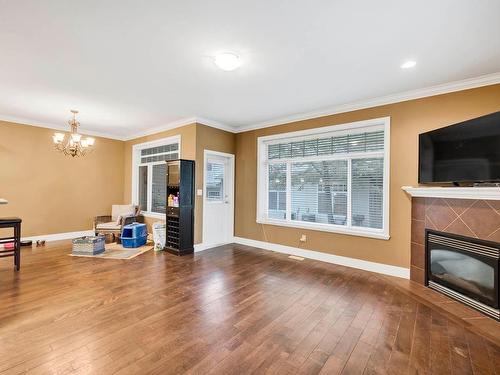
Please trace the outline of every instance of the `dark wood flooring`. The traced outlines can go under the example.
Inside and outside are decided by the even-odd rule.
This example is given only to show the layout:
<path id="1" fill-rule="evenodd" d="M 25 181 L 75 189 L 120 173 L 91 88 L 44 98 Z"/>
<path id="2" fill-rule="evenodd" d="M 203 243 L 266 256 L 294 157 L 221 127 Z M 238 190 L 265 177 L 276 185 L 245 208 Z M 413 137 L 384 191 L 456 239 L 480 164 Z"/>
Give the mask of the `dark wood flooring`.
<path id="1" fill-rule="evenodd" d="M 386 277 L 363 271 L 309 260 L 299 261 L 288 259 L 286 255 L 273 253 L 237 245 L 226 246 L 185 257 L 151 251 L 129 261 L 69 257 L 70 245 L 65 242 L 23 251 L 21 272 L 15 273 L 10 257 L 0 262 L 0 373 L 13 374 L 77 373 L 82 374 L 334 374 L 449 374 L 492 374 L 500 372 L 500 347 L 450 316 L 445 309 L 436 307 Z"/>

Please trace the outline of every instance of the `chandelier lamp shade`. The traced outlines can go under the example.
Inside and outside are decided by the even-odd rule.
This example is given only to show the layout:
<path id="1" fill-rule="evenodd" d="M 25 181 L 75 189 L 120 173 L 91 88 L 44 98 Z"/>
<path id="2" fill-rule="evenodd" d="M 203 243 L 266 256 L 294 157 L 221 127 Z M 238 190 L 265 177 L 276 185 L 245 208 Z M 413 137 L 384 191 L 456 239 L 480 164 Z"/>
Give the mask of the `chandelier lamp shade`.
<path id="1" fill-rule="evenodd" d="M 81 134 L 78 133 L 78 128 L 80 124 L 76 119 L 76 115 L 78 114 L 78 110 L 71 110 L 73 118 L 68 121 L 70 128 L 70 133 L 67 138 L 65 133 L 57 132 L 53 134 L 53 140 L 56 150 L 62 153 L 67 156 L 77 157 L 84 156 L 92 151 L 95 140 L 94 138 L 88 137 L 83 138 Z"/>

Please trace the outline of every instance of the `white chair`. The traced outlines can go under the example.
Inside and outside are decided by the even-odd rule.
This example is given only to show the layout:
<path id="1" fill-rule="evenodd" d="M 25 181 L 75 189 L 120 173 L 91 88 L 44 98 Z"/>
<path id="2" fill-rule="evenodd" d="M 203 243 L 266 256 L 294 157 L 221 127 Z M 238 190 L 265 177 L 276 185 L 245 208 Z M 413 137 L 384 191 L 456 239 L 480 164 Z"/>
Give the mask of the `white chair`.
<path id="1" fill-rule="evenodd" d="M 113 241 L 116 236 L 121 234 L 123 226 L 136 222 L 144 223 L 144 217 L 140 213 L 140 207 L 137 205 L 112 205 L 112 210 L 111 215 L 98 216 L 94 218 L 94 231 L 96 236 L 99 234 L 113 234 Z"/>

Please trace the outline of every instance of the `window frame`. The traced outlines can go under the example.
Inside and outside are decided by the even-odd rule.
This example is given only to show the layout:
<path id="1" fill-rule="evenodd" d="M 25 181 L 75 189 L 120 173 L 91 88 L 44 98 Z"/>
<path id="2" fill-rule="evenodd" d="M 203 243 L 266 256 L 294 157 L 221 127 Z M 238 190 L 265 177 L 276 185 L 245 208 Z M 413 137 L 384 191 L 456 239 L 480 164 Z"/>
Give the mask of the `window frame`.
<path id="1" fill-rule="evenodd" d="M 271 135 L 257 138 L 257 202 L 256 223 L 313 230 L 388 240 L 390 238 L 389 227 L 390 195 L 390 116 L 372 119 L 323 127 Z M 347 219 L 351 223 L 351 193 L 352 189 L 350 185 L 352 169 L 351 170 L 352 159 L 363 159 L 383 156 L 383 224 L 381 229 L 338 225 L 336 224 L 314 223 L 291 220 L 291 209 L 290 205 L 291 199 L 291 174 L 290 167 L 292 162 L 304 162 L 334 160 L 348 160 L 348 183 L 347 198 L 348 202 Z M 297 138 L 302 140 L 314 139 L 323 136 L 339 136 L 347 134 L 353 134 L 384 129 L 384 150 L 380 151 L 359 152 L 276 159 L 268 160 L 267 145 L 290 142 Z M 267 217 L 268 196 L 268 166 L 275 163 L 287 163 L 287 207 L 285 220 L 272 219 Z"/>
<path id="2" fill-rule="evenodd" d="M 148 210 L 151 206 L 152 202 L 152 181 L 153 175 L 152 173 L 153 165 L 164 164 L 166 161 L 159 161 L 147 163 L 141 163 L 141 151 L 145 149 L 177 143 L 178 145 L 178 153 L 180 159 L 181 155 L 181 136 L 178 135 L 173 136 L 156 140 L 147 142 L 139 143 L 132 146 L 132 173 L 131 200 L 133 204 L 139 204 L 139 191 L 138 187 L 139 177 L 139 166 L 147 166 L 148 170 L 147 192 L 148 202 Z M 165 219 L 165 214 L 161 213 L 151 212 L 141 207 L 141 214 L 147 217 L 161 219 Z"/>

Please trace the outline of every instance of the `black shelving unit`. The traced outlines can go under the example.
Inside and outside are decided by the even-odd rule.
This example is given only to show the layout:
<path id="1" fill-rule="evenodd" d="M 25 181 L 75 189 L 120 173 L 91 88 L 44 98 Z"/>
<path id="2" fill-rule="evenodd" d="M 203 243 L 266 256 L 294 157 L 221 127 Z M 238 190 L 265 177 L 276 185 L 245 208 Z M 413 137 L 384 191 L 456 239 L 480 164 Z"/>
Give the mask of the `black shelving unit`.
<path id="1" fill-rule="evenodd" d="M 194 253 L 194 226 L 195 176 L 195 161 L 180 159 L 176 160 L 167 161 L 167 173 L 166 177 L 167 189 L 165 200 L 167 201 L 166 224 L 166 245 L 165 250 L 176 255 L 182 255 Z M 178 207 L 168 206 L 168 200 L 169 194 L 178 197 Z"/>

